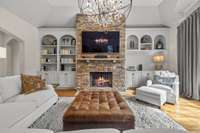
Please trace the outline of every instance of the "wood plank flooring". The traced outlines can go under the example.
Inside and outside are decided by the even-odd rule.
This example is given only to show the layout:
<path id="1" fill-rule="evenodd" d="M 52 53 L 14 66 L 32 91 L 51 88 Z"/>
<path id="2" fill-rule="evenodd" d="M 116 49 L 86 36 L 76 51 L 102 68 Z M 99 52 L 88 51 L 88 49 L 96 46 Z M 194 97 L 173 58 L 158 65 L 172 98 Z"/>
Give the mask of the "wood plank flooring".
<path id="1" fill-rule="evenodd" d="M 175 105 L 167 104 L 162 107 L 161 110 L 167 114 L 178 123 L 188 130 L 189 132 L 194 133 L 200 133 L 200 101 L 191 100 L 183 98 L 180 98 L 179 103 Z M 66 89 L 68 90 L 59 90 L 55 91 L 57 92 L 59 96 L 75 96 L 76 92 L 75 89 L 69 90 L 71 89 Z M 127 91 L 122 93 L 122 95 L 129 96 L 131 96 L 130 97 L 135 95 L 135 91 L 131 90 L 127 90 Z"/>
<path id="2" fill-rule="evenodd" d="M 166 105 L 162 107 L 162 111 L 166 112 L 166 113 L 178 123 L 182 125 L 189 131 L 192 133 L 200 133 L 200 101 L 191 100 L 182 98 L 181 97 L 177 105 L 173 105 L 167 104 Z"/>

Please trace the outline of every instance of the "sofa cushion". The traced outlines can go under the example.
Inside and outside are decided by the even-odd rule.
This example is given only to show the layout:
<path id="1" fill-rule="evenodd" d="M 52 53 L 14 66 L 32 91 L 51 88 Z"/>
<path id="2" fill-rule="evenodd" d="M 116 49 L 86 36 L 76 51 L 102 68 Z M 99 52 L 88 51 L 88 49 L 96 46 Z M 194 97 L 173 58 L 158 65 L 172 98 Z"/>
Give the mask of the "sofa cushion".
<path id="1" fill-rule="evenodd" d="M 11 97 L 15 96 L 16 95 L 20 94 L 21 90 L 21 81 L 20 76 L 9 76 L 11 77 L 6 77 L 0 78 L 0 90 L 1 96 L 3 100 L 4 101 Z"/>
<path id="2" fill-rule="evenodd" d="M 170 87 L 166 85 L 158 84 L 153 84 L 148 87 L 164 90 L 168 92 L 168 93 L 172 93 L 173 91 L 174 90 Z"/>
<path id="3" fill-rule="evenodd" d="M 70 131 L 58 132 L 61 133 L 120 133 L 120 131 L 116 129 L 105 129 L 101 128 L 103 129 L 88 129 L 84 130 Z"/>
<path id="4" fill-rule="evenodd" d="M 21 128 L 0 128 L 0 133 L 52 133 L 54 132 L 46 129 L 35 129 Z"/>
<path id="5" fill-rule="evenodd" d="M 6 102 L 24 102 L 22 103 L 27 102 L 33 102 L 37 107 L 44 103 L 48 100 L 53 97 L 55 92 L 54 91 L 50 89 L 45 89 L 47 90 L 42 90 L 32 93 L 28 94 L 24 94 L 18 95 L 7 100 Z"/>
<path id="6" fill-rule="evenodd" d="M 8 103 L 0 104 L 0 129 L 1 127 L 5 128 L 5 127 L 9 128 L 13 126 L 21 120 L 25 118 L 33 112 L 36 108 L 36 107 L 33 102 L 32 104 L 31 102 L 29 103 Z"/>
<path id="7" fill-rule="evenodd" d="M 149 129 L 145 129 L 131 130 L 124 131 L 123 133 L 186 133 L 188 132 L 184 131 L 173 129 L 157 128 L 155 128 L 157 129 L 151 128 Z"/>
<path id="8" fill-rule="evenodd" d="M 166 96 L 166 91 L 164 90 L 152 88 L 152 87 L 143 86 L 141 87 L 136 89 L 136 93 L 140 94 L 138 93 L 142 94 L 140 93 L 145 94 L 149 94 L 147 95 L 152 94 L 152 96 L 156 95 L 154 96 L 158 95 L 161 96 L 159 95 L 164 96 Z"/>

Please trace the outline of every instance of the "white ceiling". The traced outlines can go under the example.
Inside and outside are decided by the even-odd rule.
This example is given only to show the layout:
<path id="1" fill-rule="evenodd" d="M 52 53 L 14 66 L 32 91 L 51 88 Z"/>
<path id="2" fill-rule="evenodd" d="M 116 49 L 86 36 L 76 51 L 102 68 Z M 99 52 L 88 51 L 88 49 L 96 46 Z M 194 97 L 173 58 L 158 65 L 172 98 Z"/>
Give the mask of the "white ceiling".
<path id="1" fill-rule="evenodd" d="M 148 7 L 149 6 L 156 6 L 160 5 L 163 0 L 133 0 L 133 5 L 136 6 Z"/>
<path id="2" fill-rule="evenodd" d="M 78 0 L 0 0 L 0 7 L 3 7 L 10 11 L 26 21 L 38 27 L 74 27 L 75 23 L 76 14 L 80 12 L 79 11 L 77 3 Z M 177 0 L 133 0 L 133 9 L 127 21 L 127 26 L 140 25 L 159 25 L 163 24 L 162 20 L 161 19 L 163 16 L 160 12 L 159 6 L 166 1 L 171 2 L 171 3 L 176 5 Z M 171 11 L 170 7 L 166 7 L 166 10 L 167 8 L 169 15 L 174 15 L 169 12 Z"/>

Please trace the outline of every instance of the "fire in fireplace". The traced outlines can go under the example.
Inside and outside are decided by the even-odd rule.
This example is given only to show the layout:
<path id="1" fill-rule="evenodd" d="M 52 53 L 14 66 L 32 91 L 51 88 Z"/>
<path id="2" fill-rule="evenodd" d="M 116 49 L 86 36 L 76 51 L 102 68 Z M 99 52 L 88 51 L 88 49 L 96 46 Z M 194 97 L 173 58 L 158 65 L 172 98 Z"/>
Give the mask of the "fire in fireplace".
<path id="1" fill-rule="evenodd" d="M 112 87 L 112 72 L 90 72 L 90 86 L 93 87 Z"/>

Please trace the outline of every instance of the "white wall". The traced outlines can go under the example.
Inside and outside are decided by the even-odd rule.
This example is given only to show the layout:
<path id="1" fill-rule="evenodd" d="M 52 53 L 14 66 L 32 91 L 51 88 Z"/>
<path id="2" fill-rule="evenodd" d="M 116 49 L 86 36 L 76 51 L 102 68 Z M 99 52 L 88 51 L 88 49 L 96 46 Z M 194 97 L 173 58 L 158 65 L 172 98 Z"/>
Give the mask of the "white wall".
<path id="1" fill-rule="evenodd" d="M 198 0 L 164 0 L 159 7 L 160 14 L 161 18 L 163 24 L 170 26 L 169 35 L 169 68 L 172 72 L 173 71 L 177 72 L 177 35 L 177 27 L 181 21 L 182 21 L 196 9 L 200 6 L 200 1 Z"/>
<path id="2" fill-rule="evenodd" d="M 27 73 L 35 73 L 39 71 L 40 69 L 39 65 L 40 61 L 40 59 L 39 54 L 40 56 L 38 41 L 38 29 L 30 24 L 21 19 L 10 12 L 3 8 L 0 8 L 0 28 L 22 40 L 24 44 L 24 72 Z"/>
<path id="3" fill-rule="evenodd" d="M 150 35 L 153 40 L 153 48 L 154 46 L 154 40 L 158 35 L 162 35 L 165 37 L 166 41 L 166 50 L 152 50 L 148 51 L 136 50 L 129 50 L 127 49 L 128 45 L 128 43 L 126 40 L 126 62 L 126 66 L 124 67 L 128 68 L 130 66 L 137 66 L 140 64 L 144 65 L 143 66 L 143 70 L 148 71 L 155 70 L 155 64 L 154 64 L 152 59 L 154 55 L 160 54 L 164 54 L 166 58 L 164 68 L 167 69 L 168 69 L 168 59 L 169 41 L 169 32 L 168 28 L 127 28 L 126 31 L 126 39 L 127 40 L 130 35 L 134 35 L 138 37 L 139 41 L 140 41 L 143 36 L 146 35 Z"/>
<path id="4" fill-rule="evenodd" d="M 5 76 L 7 72 L 6 65 L 6 59 L 1 59 L 0 57 L 0 77 L 3 76 Z M 0 31 L 0 46 L 5 47 L 4 43 L 6 38 L 6 35 L 4 33 Z"/>
<path id="5" fill-rule="evenodd" d="M 6 44 L 7 52 L 7 58 L 3 60 L 6 60 L 7 62 L 5 63 L 6 69 L 5 68 L 6 72 L 6 74 L 4 71 L 4 74 L 2 76 L 8 75 L 6 76 L 17 75 L 18 75 L 22 73 L 23 73 L 23 64 L 24 66 L 23 62 L 24 58 L 23 57 L 24 53 L 23 48 L 23 44 L 22 44 L 18 41 L 14 39 L 11 40 Z"/>
<path id="6" fill-rule="evenodd" d="M 160 25 L 161 23 L 160 15 L 159 12 L 159 8 L 157 7 L 140 7 L 134 6 L 126 22 L 126 25 L 130 26 L 145 25 L 145 26 L 148 25 Z"/>
<path id="7" fill-rule="evenodd" d="M 177 30 L 176 26 L 174 26 L 170 28 L 169 33 L 169 58 L 168 56 L 169 60 L 169 68 L 170 70 L 176 72 L 176 74 L 178 69 L 177 66 L 178 68 L 177 63 Z"/>

